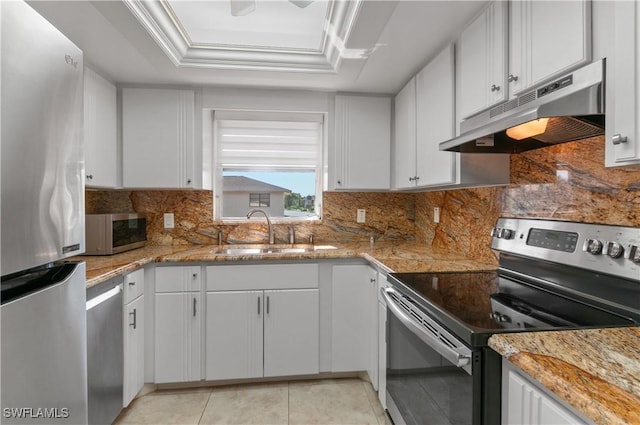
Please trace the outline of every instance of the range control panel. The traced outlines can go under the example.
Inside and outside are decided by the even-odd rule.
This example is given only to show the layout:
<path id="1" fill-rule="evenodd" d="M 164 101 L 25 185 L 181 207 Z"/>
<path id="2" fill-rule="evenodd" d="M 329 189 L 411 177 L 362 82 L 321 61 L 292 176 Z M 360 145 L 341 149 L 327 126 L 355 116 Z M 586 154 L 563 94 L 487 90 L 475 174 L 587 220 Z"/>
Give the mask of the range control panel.
<path id="1" fill-rule="evenodd" d="M 582 268 L 640 281 L 640 228 L 539 219 L 499 218 L 492 232 L 492 248 L 500 251 Z"/>

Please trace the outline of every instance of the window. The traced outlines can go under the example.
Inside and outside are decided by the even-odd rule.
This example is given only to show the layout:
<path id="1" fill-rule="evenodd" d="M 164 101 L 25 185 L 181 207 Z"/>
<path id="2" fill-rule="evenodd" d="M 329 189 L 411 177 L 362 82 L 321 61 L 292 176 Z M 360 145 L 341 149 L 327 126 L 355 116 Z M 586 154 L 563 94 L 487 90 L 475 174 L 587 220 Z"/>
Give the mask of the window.
<path id="1" fill-rule="evenodd" d="M 270 193 L 250 193 L 249 198 L 249 207 L 270 207 Z"/>
<path id="2" fill-rule="evenodd" d="M 215 219 L 244 218 L 250 208 L 262 208 L 273 218 L 285 218 L 289 220 L 301 220 L 316 219 L 320 216 L 323 118 L 322 114 L 224 111 L 215 111 L 214 128 L 216 150 Z M 246 205 L 249 197 L 249 209 Z"/>

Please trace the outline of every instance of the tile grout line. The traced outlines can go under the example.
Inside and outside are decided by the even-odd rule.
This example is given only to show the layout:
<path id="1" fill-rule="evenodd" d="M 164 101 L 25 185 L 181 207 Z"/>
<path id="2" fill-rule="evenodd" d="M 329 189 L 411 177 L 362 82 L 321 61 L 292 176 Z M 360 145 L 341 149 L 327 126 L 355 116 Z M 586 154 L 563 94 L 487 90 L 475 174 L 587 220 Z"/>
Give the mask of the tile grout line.
<path id="1" fill-rule="evenodd" d="M 377 412 L 376 414 L 376 409 L 371 400 L 369 396 L 368 391 L 367 385 L 372 385 L 368 382 L 364 381 L 361 382 L 362 386 L 362 387 L 365 392 L 365 396 L 368 403 L 370 407 L 371 412 L 372 412 L 375 419 L 378 424 L 378 425 L 384 425 L 384 422 L 381 424 Z"/>
<path id="2" fill-rule="evenodd" d="M 291 393 L 290 391 L 291 381 L 288 381 L 287 384 L 287 424 L 290 425 L 291 421 L 290 416 L 290 408 L 291 400 L 290 402 Z"/>
<path id="3" fill-rule="evenodd" d="M 205 413 L 212 396 L 213 396 L 213 389 L 212 389 L 209 394 L 209 396 L 206 403 L 205 404 L 198 421 L 198 425 L 200 425 L 201 424 Z"/>

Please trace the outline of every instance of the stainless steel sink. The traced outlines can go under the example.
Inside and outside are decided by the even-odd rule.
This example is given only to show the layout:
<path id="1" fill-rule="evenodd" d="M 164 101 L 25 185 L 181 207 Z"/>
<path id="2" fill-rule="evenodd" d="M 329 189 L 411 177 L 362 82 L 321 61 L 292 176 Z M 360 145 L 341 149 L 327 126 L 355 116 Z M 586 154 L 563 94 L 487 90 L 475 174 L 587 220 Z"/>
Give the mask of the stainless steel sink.
<path id="1" fill-rule="evenodd" d="M 328 245 L 321 245 L 317 246 L 313 245 L 292 245 L 282 246 L 274 245 L 276 246 L 263 245 L 261 246 L 221 246 L 216 248 L 217 253 L 228 255 L 253 255 L 276 254 L 299 253 L 306 253 L 332 249 L 336 249 L 336 247 Z"/>

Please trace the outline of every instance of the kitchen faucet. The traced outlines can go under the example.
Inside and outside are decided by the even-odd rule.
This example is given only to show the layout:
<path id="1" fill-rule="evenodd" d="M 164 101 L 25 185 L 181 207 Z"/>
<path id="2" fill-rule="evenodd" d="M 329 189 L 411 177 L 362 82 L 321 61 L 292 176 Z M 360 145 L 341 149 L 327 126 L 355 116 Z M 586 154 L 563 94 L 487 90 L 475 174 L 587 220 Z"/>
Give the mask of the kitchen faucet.
<path id="1" fill-rule="evenodd" d="M 265 217 L 267 222 L 268 228 L 269 240 L 269 244 L 274 244 L 275 242 L 275 237 L 272 228 L 271 222 L 267 212 L 261 209 L 252 209 L 246 215 L 247 219 L 251 218 L 255 213 L 262 213 Z"/>

